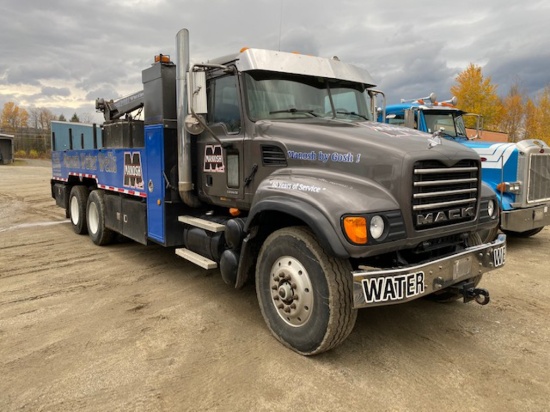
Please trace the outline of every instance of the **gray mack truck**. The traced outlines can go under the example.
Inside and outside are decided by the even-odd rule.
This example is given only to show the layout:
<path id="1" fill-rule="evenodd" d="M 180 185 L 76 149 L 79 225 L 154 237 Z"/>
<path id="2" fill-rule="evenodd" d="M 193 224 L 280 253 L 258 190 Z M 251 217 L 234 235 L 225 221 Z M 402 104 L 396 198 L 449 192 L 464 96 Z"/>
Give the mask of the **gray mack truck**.
<path id="1" fill-rule="evenodd" d="M 154 63 L 142 72 L 143 89 L 120 100 L 97 99 L 96 106 L 106 118 L 101 126 L 59 122 L 52 124 L 52 198 L 65 210 L 77 234 L 88 234 L 94 244 L 105 246 L 121 235 L 143 244 L 156 244 L 173 248 L 179 256 L 208 270 L 218 270 L 225 282 L 236 289 L 254 282 L 262 315 L 274 336 L 293 351 L 309 356 L 332 349 L 344 341 L 354 327 L 358 309 L 408 302 L 426 296 L 439 301 L 474 300 L 482 304 L 489 303 L 489 291 L 477 287 L 482 275 L 505 264 L 506 238 L 503 234 L 484 244 L 478 234 L 499 224 L 496 194 L 481 181 L 480 156 L 464 145 L 447 141 L 435 143 L 429 134 L 376 122 L 374 82 L 367 71 L 337 59 L 250 48 L 206 63 L 191 63 L 188 31 L 184 29 L 176 35 L 177 55 L 175 63 L 166 55 L 157 56 Z"/>

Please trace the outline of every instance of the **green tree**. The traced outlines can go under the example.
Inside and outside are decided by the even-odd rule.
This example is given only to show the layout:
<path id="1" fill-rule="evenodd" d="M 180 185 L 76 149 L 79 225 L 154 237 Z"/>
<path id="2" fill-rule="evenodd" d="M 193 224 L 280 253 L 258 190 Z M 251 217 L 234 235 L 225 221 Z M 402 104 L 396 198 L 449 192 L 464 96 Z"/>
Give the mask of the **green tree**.
<path id="1" fill-rule="evenodd" d="M 70 122 L 77 123 L 81 122 L 80 121 L 78 116 L 76 112 L 75 112 L 72 117 L 71 116 Z"/>
<path id="2" fill-rule="evenodd" d="M 59 118 L 58 116 L 58 121 L 66 122 L 67 121 L 64 115 L 62 114 L 60 114 Z"/>
<path id="3" fill-rule="evenodd" d="M 457 97 L 459 106 L 462 110 L 479 114 L 483 116 L 485 127 L 490 130 L 497 130 L 502 114 L 502 105 L 500 99 L 497 94 L 497 86 L 492 83 L 490 77 L 484 77 L 480 66 L 476 66 L 472 62 L 465 70 L 458 74 L 456 78 L 456 84 L 451 87 L 451 94 Z M 471 127 L 471 125 L 466 126 Z"/>

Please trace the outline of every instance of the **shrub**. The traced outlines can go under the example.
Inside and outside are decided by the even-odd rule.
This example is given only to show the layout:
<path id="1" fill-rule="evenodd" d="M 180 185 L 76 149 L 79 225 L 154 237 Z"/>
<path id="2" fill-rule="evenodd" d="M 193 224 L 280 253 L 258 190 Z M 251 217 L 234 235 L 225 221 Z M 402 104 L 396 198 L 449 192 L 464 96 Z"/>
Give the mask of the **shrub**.
<path id="1" fill-rule="evenodd" d="M 21 150 L 17 150 L 14 154 L 14 157 L 21 158 L 26 158 L 27 156 L 27 154 L 25 150 L 19 149 Z"/>
<path id="2" fill-rule="evenodd" d="M 33 149 L 32 148 L 29 152 L 29 158 L 34 159 L 38 159 L 39 157 L 39 152 L 37 150 Z"/>

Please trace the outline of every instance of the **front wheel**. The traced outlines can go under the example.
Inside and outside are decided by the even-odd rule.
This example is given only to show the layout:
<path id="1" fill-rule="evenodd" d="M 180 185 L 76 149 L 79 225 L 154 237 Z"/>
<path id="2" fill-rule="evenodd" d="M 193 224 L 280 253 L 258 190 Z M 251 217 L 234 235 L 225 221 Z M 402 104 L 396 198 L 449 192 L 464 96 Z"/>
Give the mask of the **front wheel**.
<path id="1" fill-rule="evenodd" d="M 100 190 L 93 190 L 88 197 L 86 218 L 87 218 L 88 233 L 92 241 L 97 245 L 101 246 L 111 243 L 116 233 L 105 226 L 105 213 L 104 192 Z"/>
<path id="2" fill-rule="evenodd" d="M 256 269 L 256 290 L 262 314 L 273 335 L 286 346 L 303 355 L 319 354 L 335 347 L 344 341 L 353 329 L 358 312 L 353 309 L 353 288 L 350 262 L 346 260 L 332 257 L 325 252 L 309 230 L 303 227 L 287 227 L 272 233 L 265 241 L 260 251 Z"/>

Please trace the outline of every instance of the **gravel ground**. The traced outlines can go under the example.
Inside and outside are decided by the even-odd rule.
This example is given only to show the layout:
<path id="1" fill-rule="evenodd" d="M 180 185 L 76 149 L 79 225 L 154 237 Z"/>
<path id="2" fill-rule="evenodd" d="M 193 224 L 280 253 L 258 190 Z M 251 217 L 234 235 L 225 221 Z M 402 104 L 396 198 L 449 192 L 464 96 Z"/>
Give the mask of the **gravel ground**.
<path id="1" fill-rule="evenodd" d="M 394 306 L 360 310 L 356 328 L 344 344 L 331 352 L 310 358 L 297 355 L 277 342 L 270 334 L 261 317 L 253 285 L 237 291 L 225 285 L 217 271 L 207 272 L 177 257 L 172 250 L 128 242 L 96 248 L 86 236 L 74 235 L 62 209 L 56 207 L 49 190 L 50 167 L 48 161 L 18 161 L 14 165 L 0 166 L 0 410 L 5 411 L 271 411 L 288 410 L 321 411 L 544 411 L 550 410 L 550 271 L 547 260 L 550 243 L 550 228 L 529 239 L 509 239 L 506 267 L 486 275 L 480 286 L 491 291 L 491 303 L 485 307 L 472 303 L 439 304 L 424 300 Z"/>

